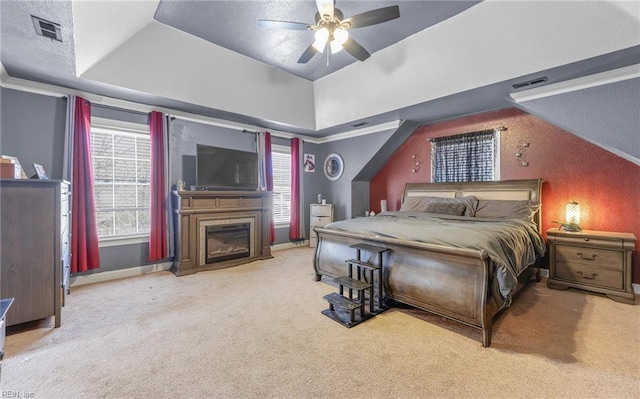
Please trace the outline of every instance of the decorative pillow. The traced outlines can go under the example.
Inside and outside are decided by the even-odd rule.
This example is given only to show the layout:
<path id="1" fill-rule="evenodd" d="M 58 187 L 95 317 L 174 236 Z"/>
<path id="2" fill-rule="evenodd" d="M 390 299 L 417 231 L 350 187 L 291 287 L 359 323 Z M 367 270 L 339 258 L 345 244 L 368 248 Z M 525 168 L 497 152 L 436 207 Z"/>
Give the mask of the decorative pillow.
<path id="1" fill-rule="evenodd" d="M 475 216 L 475 210 L 478 203 L 478 199 L 474 196 L 466 196 L 468 197 L 452 198 L 429 197 L 429 203 L 436 203 L 457 204 L 461 204 L 465 205 L 463 216 Z"/>
<path id="2" fill-rule="evenodd" d="M 428 201 L 428 197 L 407 197 L 401 206 L 400 211 L 417 212 L 425 212 Z"/>
<path id="3" fill-rule="evenodd" d="M 461 203 L 454 203 L 433 201 L 428 203 L 426 208 L 426 212 L 430 213 L 450 215 L 461 216 L 465 213 L 466 205 Z"/>
<path id="4" fill-rule="evenodd" d="M 476 210 L 476 217 L 489 218 L 489 217 L 500 218 L 515 218 L 523 220 L 533 221 L 533 217 L 540 208 L 540 204 L 525 200 L 480 200 Z"/>

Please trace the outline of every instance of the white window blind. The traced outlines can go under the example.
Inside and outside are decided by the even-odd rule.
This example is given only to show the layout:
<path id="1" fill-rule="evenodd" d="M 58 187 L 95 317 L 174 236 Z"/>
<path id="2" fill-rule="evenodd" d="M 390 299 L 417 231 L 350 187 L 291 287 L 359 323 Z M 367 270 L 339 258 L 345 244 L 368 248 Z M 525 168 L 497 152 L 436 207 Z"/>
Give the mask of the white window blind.
<path id="1" fill-rule="evenodd" d="M 432 139 L 432 182 L 438 182 L 489 181 L 496 180 L 496 162 L 498 130 L 482 131 L 446 137 Z"/>
<path id="2" fill-rule="evenodd" d="M 150 192 L 150 161 L 151 155 L 149 134 L 99 127 L 93 127 L 91 133 L 91 147 L 94 178 L 95 201 L 98 227 L 98 234 L 100 239 L 125 237 L 148 236 L 149 232 Z"/>
<path id="3" fill-rule="evenodd" d="M 273 146 L 272 151 L 273 175 L 273 219 L 276 226 L 281 225 L 289 225 L 291 214 L 291 159 L 290 148 L 282 146 Z"/>

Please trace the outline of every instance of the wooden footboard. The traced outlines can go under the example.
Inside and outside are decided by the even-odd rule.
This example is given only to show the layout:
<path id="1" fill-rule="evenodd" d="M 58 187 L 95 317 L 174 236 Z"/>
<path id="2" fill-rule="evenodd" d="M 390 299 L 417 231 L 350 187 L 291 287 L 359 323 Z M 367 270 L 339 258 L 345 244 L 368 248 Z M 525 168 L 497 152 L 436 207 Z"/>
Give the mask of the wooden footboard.
<path id="1" fill-rule="evenodd" d="M 491 264 L 486 252 L 466 249 L 449 248 L 382 237 L 373 239 L 351 233 L 315 228 L 318 238 L 314 261 L 315 272 L 318 280 L 323 276 L 335 277 L 346 274 L 347 267 L 345 260 L 354 258 L 354 250 L 348 246 L 361 242 L 391 248 L 383 257 L 384 296 L 483 330 L 482 344 L 486 347 L 490 345 L 492 329 L 492 319 L 499 309 L 490 291 L 491 283 Z"/>

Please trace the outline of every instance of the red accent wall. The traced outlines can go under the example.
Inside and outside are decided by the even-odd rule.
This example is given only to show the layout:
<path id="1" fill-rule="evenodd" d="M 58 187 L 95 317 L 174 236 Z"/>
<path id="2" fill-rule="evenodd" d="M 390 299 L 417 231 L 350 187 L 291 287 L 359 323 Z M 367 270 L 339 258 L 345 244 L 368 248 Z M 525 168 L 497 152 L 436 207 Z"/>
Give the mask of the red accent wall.
<path id="1" fill-rule="evenodd" d="M 542 193 L 542 231 L 558 226 L 551 221 L 563 221 L 566 202 L 574 200 L 581 204 L 581 228 L 588 230 L 630 232 L 640 239 L 640 167 L 614 154 L 575 136 L 537 117 L 516 109 L 508 109 L 464 117 L 421 127 L 391 156 L 383 167 L 370 182 L 370 209 L 380 212 L 380 200 L 387 199 L 389 210 L 399 210 L 404 185 L 408 182 L 429 182 L 431 174 L 430 138 L 453 135 L 505 126 L 508 130 L 501 132 L 501 180 L 542 178 L 544 182 Z M 526 150 L 526 159 L 529 163 L 529 167 L 520 167 L 516 161 L 517 145 L 523 141 L 529 142 L 530 146 Z M 633 281 L 640 284 L 640 244 L 636 243 L 633 259 L 634 267 Z M 415 166 L 414 154 L 421 165 L 415 173 L 411 173 Z"/>

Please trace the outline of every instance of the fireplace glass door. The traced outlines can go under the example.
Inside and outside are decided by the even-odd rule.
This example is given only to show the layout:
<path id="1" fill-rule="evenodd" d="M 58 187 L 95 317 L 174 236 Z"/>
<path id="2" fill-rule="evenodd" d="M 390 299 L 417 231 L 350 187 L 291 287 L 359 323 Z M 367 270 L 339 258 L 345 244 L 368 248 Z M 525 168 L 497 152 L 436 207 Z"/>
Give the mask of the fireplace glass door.
<path id="1" fill-rule="evenodd" d="M 232 259 L 241 258 L 250 256 L 250 223 L 239 223 L 237 224 L 216 225 L 206 226 L 206 257 L 205 261 L 207 264 L 224 261 Z"/>

